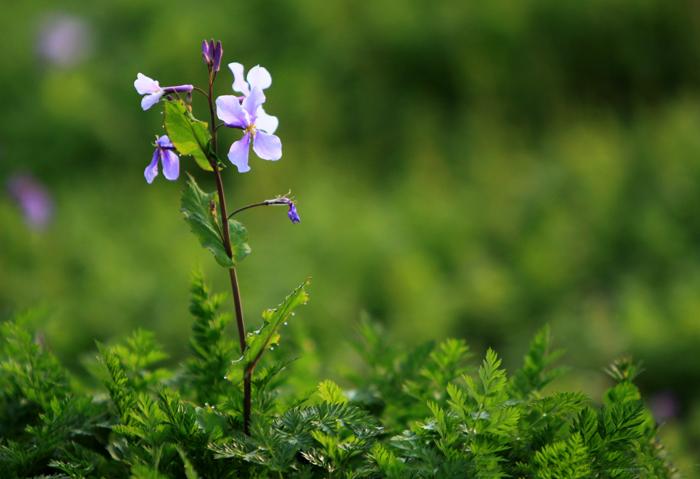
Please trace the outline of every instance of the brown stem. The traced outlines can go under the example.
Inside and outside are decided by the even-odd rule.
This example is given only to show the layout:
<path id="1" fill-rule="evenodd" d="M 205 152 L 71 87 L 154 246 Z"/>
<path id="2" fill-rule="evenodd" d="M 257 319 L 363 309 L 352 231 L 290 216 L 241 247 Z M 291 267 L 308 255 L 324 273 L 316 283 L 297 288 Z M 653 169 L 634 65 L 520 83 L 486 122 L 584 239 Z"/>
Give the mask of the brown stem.
<path id="1" fill-rule="evenodd" d="M 244 432 L 246 435 L 250 435 L 250 426 L 252 394 L 251 388 L 253 372 L 254 366 L 247 366 L 244 372 L 244 401 L 243 406 L 244 428 Z"/>
<path id="2" fill-rule="evenodd" d="M 220 171 L 218 167 L 218 157 L 217 128 L 215 124 L 215 113 L 213 101 L 213 86 L 215 73 L 210 70 L 209 81 L 209 89 L 207 97 L 210 114 L 210 129 L 212 137 L 212 144 L 214 151 L 214 158 L 209 158 L 211 166 L 215 176 L 222 223 L 224 249 L 229 258 L 233 258 L 225 195 Z M 231 286 L 241 354 L 245 352 L 247 346 L 246 341 L 246 333 L 241 298 L 235 266 L 229 269 L 229 275 Z M 248 436 L 250 426 L 252 387 L 252 368 L 246 368 L 244 375 L 244 409 L 243 413 L 244 433 Z"/>

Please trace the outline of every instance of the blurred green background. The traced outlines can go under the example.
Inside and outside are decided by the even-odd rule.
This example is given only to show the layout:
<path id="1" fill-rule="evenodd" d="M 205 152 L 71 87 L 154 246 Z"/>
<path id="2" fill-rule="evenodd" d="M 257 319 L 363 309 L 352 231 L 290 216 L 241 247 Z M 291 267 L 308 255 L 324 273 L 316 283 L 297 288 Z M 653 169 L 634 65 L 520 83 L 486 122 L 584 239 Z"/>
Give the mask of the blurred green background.
<path id="1" fill-rule="evenodd" d="M 137 71 L 161 80 L 162 85 L 206 82 L 198 42 L 210 36 L 224 41 L 224 61 L 266 66 L 274 76 L 265 109 L 279 118 L 285 157 L 275 164 L 251 158 L 252 172 L 241 175 L 227 169 L 225 178 L 232 205 L 242 205 L 293 190 L 303 223 L 291 226 L 281 208 L 244 212 L 240 218 L 249 228 L 253 254 L 239 269 L 245 306 L 250 322 L 308 275 L 313 277 L 312 301 L 292 329 L 310 336 L 325 366 L 308 374 L 338 376 L 358 359 L 347 344 L 364 312 L 383 324 L 397 341 L 412 345 L 429 338 L 464 337 L 478 352 L 491 344 L 513 365 L 538 327 L 550 323 L 557 343 L 566 348 L 570 384 L 596 395 L 605 382 L 600 368 L 618 355 L 629 352 L 646 364 L 640 381 L 664 425 L 662 431 L 673 451 L 691 451 L 700 443 L 700 6 L 696 0 L 604 0 L 374 1 L 271 0 L 264 2 L 111 1 L 65 2 L 31 0 L 3 4 L 0 80 L 3 102 L 0 137 L 0 317 L 33 306 L 47 312 L 41 325 L 47 344 L 74 368 L 98 341 L 121 336 L 138 326 L 154 330 L 176 358 L 186 352 L 190 318 L 187 312 L 189 274 L 198 264 L 219 290 L 227 290 L 226 276 L 199 246 L 178 212 L 182 181 L 145 183 L 142 171 L 150 160 L 152 135 L 161 132 L 159 108 L 142 113 L 133 84 Z M 54 203 L 53 217 L 45 229 L 28 225 L 6 185 L 18 174 L 29 174 L 45 185 Z M 212 190 L 213 182 L 188 159 L 182 166 Z M 231 72 L 222 68 L 217 93 L 230 93 Z M 221 148 L 227 148 L 235 134 L 226 131 Z M 693 460 L 679 454 L 696 473 Z"/>

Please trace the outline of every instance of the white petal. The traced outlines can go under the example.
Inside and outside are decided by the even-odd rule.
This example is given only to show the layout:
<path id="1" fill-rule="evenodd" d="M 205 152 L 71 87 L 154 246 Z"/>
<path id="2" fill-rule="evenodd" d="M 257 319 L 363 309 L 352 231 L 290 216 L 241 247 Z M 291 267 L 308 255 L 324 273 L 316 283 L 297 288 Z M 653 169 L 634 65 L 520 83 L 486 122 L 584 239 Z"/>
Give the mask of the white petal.
<path id="1" fill-rule="evenodd" d="M 247 96 L 250 90 L 248 84 L 244 78 L 244 67 L 241 63 L 233 62 L 228 65 L 234 76 L 234 81 L 232 85 L 233 90 Z"/>
<path id="2" fill-rule="evenodd" d="M 243 109 L 237 97 L 233 95 L 223 95 L 216 98 L 217 114 L 218 118 L 222 120 L 227 126 L 237 128 L 245 129 L 249 123 L 247 114 Z"/>
<path id="3" fill-rule="evenodd" d="M 163 95 L 162 91 L 146 95 L 142 98 L 141 105 L 143 110 L 145 111 L 149 109 L 159 101 Z"/>
<path id="4" fill-rule="evenodd" d="M 138 72 L 137 78 L 134 82 L 134 86 L 139 94 L 143 95 L 156 93 L 162 91 L 159 85 L 159 82 L 148 77 Z"/>
<path id="5" fill-rule="evenodd" d="M 278 127 L 279 121 L 277 117 L 267 114 L 264 110 L 262 106 L 260 106 L 257 111 L 256 117 L 256 127 L 257 129 L 269 134 L 273 134 Z"/>
<path id="6" fill-rule="evenodd" d="M 248 73 L 247 78 L 248 83 L 251 89 L 256 87 L 262 90 L 270 87 L 272 82 L 271 76 L 267 69 L 258 65 L 250 69 Z"/>
<path id="7" fill-rule="evenodd" d="M 282 155 L 282 149 L 281 140 L 276 135 L 270 135 L 258 130 L 253 141 L 253 149 L 257 155 L 259 157 L 264 160 L 268 160 L 275 161 L 280 159 Z"/>
<path id="8" fill-rule="evenodd" d="M 228 154 L 228 158 L 237 168 L 239 173 L 244 173 L 250 171 L 250 168 L 248 164 L 249 150 L 250 134 L 245 132 L 245 135 L 239 140 L 233 143 Z"/>

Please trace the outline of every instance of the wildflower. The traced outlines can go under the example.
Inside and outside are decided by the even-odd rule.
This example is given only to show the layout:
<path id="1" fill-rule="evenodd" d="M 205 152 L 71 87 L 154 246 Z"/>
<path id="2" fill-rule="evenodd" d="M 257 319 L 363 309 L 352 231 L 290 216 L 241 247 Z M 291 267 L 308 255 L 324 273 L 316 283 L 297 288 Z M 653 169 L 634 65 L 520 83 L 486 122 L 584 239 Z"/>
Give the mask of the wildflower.
<path id="1" fill-rule="evenodd" d="M 258 65 L 250 69 L 244 81 L 244 66 L 236 61 L 228 65 L 234 76 L 234 81 L 232 85 L 233 90 L 240 93 L 244 96 L 248 96 L 254 88 L 258 88 L 262 91 L 270 87 L 272 82 L 271 76 L 267 69 Z"/>
<path id="2" fill-rule="evenodd" d="M 223 51 L 222 45 L 221 41 L 216 41 L 216 43 L 213 39 L 208 41 L 203 39 L 202 46 L 202 54 L 205 62 L 211 70 L 215 72 L 219 72 Z"/>
<path id="3" fill-rule="evenodd" d="M 232 144 L 227 157 L 237 168 L 241 174 L 250 170 L 248 163 L 249 147 L 252 139 L 253 149 L 260 159 L 275 161 L 280 159 L 282 155 L 281 140 L 274 133 L 278 125 L 278 119 L 264 112 L 261 105 L 265 102 L 265 96 L 260 88 L 254 87 L 241 103 L 235 95 L 224 95 L 216 98 L 217 115 L 228 127 L 241 129 L 245 132 L 243 137 Z"/>
<path id="4" fill-rule="evenodd" d="M 158 161 L 161 161 L 165 178 L 172 181 L 179 177 L 179 158 L 175 151 L 174 146 L 166 134 L 156 139 L 156 148 L 153 154 L 152 161 L 145 169 L 144 174 L 146 180 L 150 185 L 158 174 Z"/>
<path id="5" fill-rule="evenodd" d="M 36 229 L 42 229 L 48 224 L 52 216 L 53 210 L 53 204 L 49 194 L 45 187 L 32 177 L 26 174 L 18 174 L 10 178 L 7 186 L 10 194 L 19 206 L 28 225 Z"/>
<path id="6" fill-rule="evenodd" d="M 68 67 L 76 65 L 88 57 L 92 49 L 92 30 L 87 22 L 80 17 L 64 14 L 48 16 L 42 23 L 37 42 L 37 50 L 39 55 L 50 64 L 60 67 Z"/>
<path id="7" fill-rule="evenodd" d="M 148 77 L 139 72 L 134 83 L 135 88 L 140 95 L 146 95 L 142 98 L 141 105 L 143 110 L 146 111 L 159 101 L 163 95 L 175 92 L 191 92 L 193 89 L 193 85 L 183 85 L 164 87 L 160 87 L 159 82 Z"/>

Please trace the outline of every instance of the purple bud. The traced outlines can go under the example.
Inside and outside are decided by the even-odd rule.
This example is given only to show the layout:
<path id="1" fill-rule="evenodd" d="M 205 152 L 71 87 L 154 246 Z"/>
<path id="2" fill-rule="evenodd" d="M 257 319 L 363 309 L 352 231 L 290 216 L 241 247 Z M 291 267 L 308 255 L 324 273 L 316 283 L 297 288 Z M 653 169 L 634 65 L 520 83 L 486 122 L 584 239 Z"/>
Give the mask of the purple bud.
<path id="1" fill-rule="evenodd" d="M 216 41 L 216 43 L 212 45 L 213 51 L 213 55 L 212 64 L 214 72 L 218 72 L 220 68 L 223 53 L 223 49 L 221 41 Z M 213 44 L 213 39 L 212 42 Z"/>
<path id="2" fill-rule="evenodd" d="M 210 41 L 204 40 L 202 42 L 202 54 L 204 61 L 207 65 L 211 65 L 212 63 L 212 55 L 211 46 L 209 42 Z"/>
<path id="3" fill-rule="evenodd" d="M 165 87 L 163 89 L 164 93 L 168 93 L 179 92 L 179 93 L 186 92 L 190 92 L 194 89 L 193 85 L 189 84 L 184 84 L 186 85 L 181 85 Z"/>
<path id="4" fill-rule="evenodd" d="M 301 220 L 298 214 L 295 203 L 294 202 L 290 200 L 289 205 L 288 216 L 292 223 L 299 223 Z"/>

